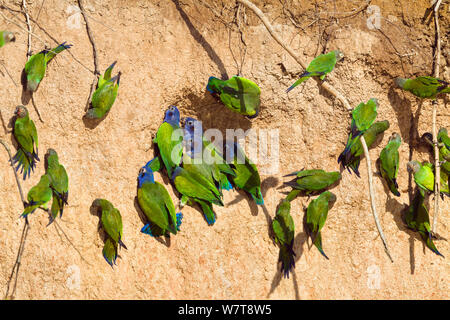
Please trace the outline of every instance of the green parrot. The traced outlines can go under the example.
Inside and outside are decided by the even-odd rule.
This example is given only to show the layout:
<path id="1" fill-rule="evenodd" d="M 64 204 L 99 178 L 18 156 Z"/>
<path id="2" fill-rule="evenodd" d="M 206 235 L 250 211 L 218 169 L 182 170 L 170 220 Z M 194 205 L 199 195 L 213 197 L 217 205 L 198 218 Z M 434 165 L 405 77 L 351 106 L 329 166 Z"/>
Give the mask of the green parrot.
<path id="1" fill-rule="evenodd" d="M 429 214 L 424 202 L 424 197 L 421 192 L 416 192 L 416 194 L 414 197 L 413 202 L 405 213 L 404 219 L 408 227 L 413 230 L 418 232 L 428 248 L 438 255 L 443 256 L 437 249 L 434 244 L 432 239 L 432 235 L 430 231 L 430 227 Z"/>
<path id="2" fill-rule="evenodd" d="M 323 227 L 327 218 L 328 212 L 333 203 L 336 201 L 336 197 L 332 192 L 326 191 L 321 193 L 319 197 L 311 201 L 306 210 L 306 222 L 305 227 L 307 233 L 311 239 L 312 243 L 316 246 L 320 253 L 327 259 L 329 259 L 322 249 L 322 243 L 321 230 Z"/>
<path id="3" fill-rule="evenodd" d="M 13 164 L 17 163 L 16 172 L 21 167 L 21 174 L 23 171 L 23 180 L 30 176 L 31 172 L 36 166 L 36 162 L 40 160 L 38 156 L 38 140 L 37 131 L 34 122 L 30 119 L 28 109 L 24 106 L 18 106 L 15 110 L 15 121 L 13 131 L 14 137 L 18 144 L 17 152 L 13 158 Z"/>
<path id="4" fill-rule="evenodd" d="M 28 201 L 25 205 L 25 209 L 21 216 L 26 218 L 30 214 L 34 212 L 37 208 L 42 207 L 43 209 L 47 209 L 47 203 L 51 200 L 52 196 L 52 191 L 50 187 L 50 180 L 49 175 L 45 174 L 41 176 L 39 183 L 30 189 L 27 195 L 27 201 Z"/>
<path id="5" fill-rule="evenodd" d="M 289 278 L 289 273 L 291 269 L 295 268 L 295 261 L 294 259 L 295 253 L 293 249 L 295 232 L 295 228 L 293 219 L 290 213 L 290 200 L 284 199 L 280 204 L 277 210 L 276 215 L 272 222 L 272 227 L 275 237 L 275 241 L 280 247 L 279 260 L 281 263 L 281 270 L 283 273 L 285 278 Z"/>
<path id="6" fill-rule="evenodd" d="M 311 77 L 315 76 L 320 78 L 320 80 L 324 80 L 325 76 L 334 69 L 337 62 L 344 58 L 344 54 L 339 50 L 335 50 L 326 54 L 322 54 L 313 59 L 309 65 L 304 73 L 300 75 L 300 77 L 292 86 L 288 88 L 286 92 L 290 91 L 297 86 Z"/>
<path id="7" fill-rule="evenodd" d="M 352 157 L 352 153 L 351 151 L 355 144 L 360 140 L 360 136 L 364 134 L 372 125 L 377 115 L 377 111 L 378 103 L 377 99 L 372 98 L 366 103 L 362 103 L 357 106 L 352 112 L 351 133 L 350 131 L 346 146 L 344 150 L 338 158 L 338 163 L 342 163 L 344 167 L 344 165 L 349 163 Z"/>
<path id="8" fill-rule="evenodd" d="M 450 88 L 448 83 L 444 81 L 433 77 L 427 76 L 421 76 L 414 79 L 397 78 L 394 80 L 397 86 L 403 89 L 412 93 L 416 96 L 420 98 L 429 98 L 434 100 L 438 94 L 443 93 L 450 93 Z"/>
<path id="9" fill-rule="evenodd" d="M 152 165 L 156 158 L 147 163 L 144 167 L 141 168 L 138 178 L 138 191 L 137 193 L 139 206 L 148 219 L 148 223 L 141 229 L 141 232 L 155 237 L 163 235 L 169 236 L 169 232 L 175 234 L 179 231 L 183 216 L 182 213 L 175 213 L 175 208 L 171 198 L 168 192 L 164 186 L 154 180 Z"/>
<path id="10" fill-rule="evenodd" d="M 233 143 L 227 141 L 225 145 L 226 149 L 227 162 L 231 163 L 235 174 L 235 176 L 231 178 L 234 185 L 250 194 L 257 205 L 264 205 L 264 200 L 261 191 L 261 179 L 257 167 L 246 155 L 237 142 Z"/>
<path id="11" fill-rule="evenodd" d="M 298 190 L 302 191 L 307 195 L 320 192 L 331 186 L 341 179 L 341 175 L 339 171 L 331 172 L 327 172 L 323 170 L 319 169 L 315 169 L 311 170 L 301 170 L 285 176 L 285 177 L 292 176 L 296 176 L 296 178 L 289 182 L 284 183 L 285 186 L 291 186 L 294 190 Z"/>
<path id="12" fill-rule="evenodd" d="M 59 53 L 69 48 L 73 45 L 66 45 L 66 41 L 55 48 L 51 50 L 44 49 L 44 50 L 38 53 L 31 56 L 25 65 L 25 70 L 27 81 L 27 90 L 31 92 L 35 92 L 45 75 L 47 64 Z"/>
<path id="13" fill-rule="evenodd" d="M 57 154 L 54 149 L 49 148 L 46 155 L 47 165 L 46 173 L 50 178 L 50 186 L 52 190 L 53 194 L 53 200 L 51 208 L 51 214 L 53 219 L 51 222 L 55 219 L 59 211 L 60 217 L 62 217 L 64 206 L 68 204 L 68 176 L 64 166 L 59 163 L 59 159 Z"/>
<path id="14" fill-rule="evenodd" d="M 442 143 L 449 151 L 450 149 L 450 139 L 448 135 L 448 132 L 446 128 L 440 128 L 438 132 L 438 142 Z"/>
<path id="15" fill-rule="evenodd" d="M 108 264 L 110 264 L 112 268 L 117 258 L 117 253 L 118 245 L 123 248 L 127 249 L 126 245 L 122 242 L 123 236 L 123 229 L 122 218 L 119 210 L 114 207 L 111 202 L 105 199 L 96 199 L 91 206 L 101 211 L 101 217 L 100 217 L 102 226 L 108 237 L 106 240 L 103 251 L 103 255 Z"/>
<path id="16" fill-rule="evenodd" d="M 440 161 L 441 170 L 443 170 L 448 174 L 450 174 L 450 150 L 444 142 L 445 140 L 446 129 L 442 127 L 439 131 L 438 137 L 439 163 Z M 432 134 L 428 132 L 427 132 L 423 134 L 422 139 L 423 140 L 431 147 L 431 150 L 434 154 L 434 146 Z"/>
<path id="17" fill-rule="evenodd" d="M 225 106 L 233 111 L 248 117 L 249 118 L 253 118 L 257 116 L 259 112 L 260 102 L 260 88 L 253 82 L 245 78 L 237 76 L 235 76 L 227 80 L 221 80 L 214 77 L 210 77 L 207 85 L 207 89 L 212 95 L 218 99 L 220 99 Z"/>
<path id="18" fill-rule="evenodd" d="M 160 158 L 164 164 L 169 178 L 173 176 L 173 170 L 180 165 L 182 158 L 182 152 L 183 132 L 180 126 L 180 114 L 178 108 L 175 106 L 170 106 L 167 111 L 166 109 L 164 121 L 160 126 L 153 141 L 157 146 Z"/>
<path id="19" fill-rule="evenodd" d="M 401 142 L 401 136 L 397 133 L 393 133 L 389 140 L 389 141 L 385 148 L 381 151 L 380 156 L 380 171 L 382 176 L 386 182 L 391 192 L 396 196 L 400 196 L 400 192 L 398 190 L 397 178 L 399 166 L 399 154 L 398 150 L 400 146 Z"/>
<path id="20" fill-rule="evenodd" d="M 423 196 L 427 193 L 432 193 L 434 190 L 434 181 L 435 177 L 433 171 L 434 167 L 431 163 L 425 162 L 421 164 L 417 161 L 410 161 L 407 165 L 408 171 L 413 173 L 415 182 L 418 186 Z M 450 192 L 448 182 L 448 176 L 442 169 L 440 178 L 441 184 L 440 192 L 442 197 L 445 195 L 450 196 Z"/>
<path id="21" fill-rule="evenodd" d="M 14 34 L 12 32 L 8 31 L 0 31 L 0 48 L 7 44 L 7 43 L 14 42 L 15 42 L 16 39 Z"/>
<path id="22" fill-rule="evenodd" d="M 118 73 L 115 77 L 111 78 L 111 74 L 112 70 L 117 62 L 116 60 L 113 64 L 106 69 L 105 74 L 100 76 L 98 81 L 97 88 L 94 92 L 92 96 L 92 108 L 89 109 L 86 114 L 86 117 L 92 119 L 99 119 L 104 117 L 110 110 L 116 99 L 118 92 L 120 82 L 121 72 Z"/>

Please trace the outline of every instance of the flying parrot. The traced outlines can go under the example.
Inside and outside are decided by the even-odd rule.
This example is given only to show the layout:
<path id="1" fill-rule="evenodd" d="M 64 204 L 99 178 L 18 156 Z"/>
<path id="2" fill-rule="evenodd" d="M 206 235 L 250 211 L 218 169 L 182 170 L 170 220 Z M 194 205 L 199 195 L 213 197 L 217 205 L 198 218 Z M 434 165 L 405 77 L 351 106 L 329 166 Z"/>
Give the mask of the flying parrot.
<path id="1" fill-rule="evenodd" d="M 15 42 L 16 39 L 14 34 L 12 32 L 8 31 L 0 31 L 0 48 L 7 44 L 7 43 L 14 42 Z"/>
<path id="2" fill-rule="evenodd" d="M 123 248 L 127 249 L 126 245 L 122 242 L 123 236 L 123 229 L 122 218 L 119 210 L 112 205 L 112 203 L 105 199 L 99 199 L 94 200 L 92 206 L 101 212 L 101 217 L 100 217 L 102 226 L 108 237 L 105 242 L 103 251 L 103 255 L 108 264 L 112 267 L 115 262 L 117 258 L 117 253 L 118 245 Z"/>
<path id="3" fill-rule="evenodd" d="M 233 184 L 237 187 L 249 193 L 257 205 L 264 205 L 264 200 L 261 191 L 261 179 L 257 167 L 246 155 L 237 142 L 233 143 L 228 140 L 225 145 L 226 149 L 226 158 L 228 162 L 231 162 L 235 175 L 234 177 L 231 177 Z"/>
<path id="4" fill-rule="evenodd" d="M 18 144 L 18 148 L 17 152 L 13 158 L 13 164 L 17 163 L 16 172 L 21 167 L 21 174 L 23 171 L 23 180 L 30 176 L 31 172 L 36 167 L 36 162 L 40 160 L 38 156 L 38 140 L 37 131 L 34 122 L 30 119 L 28 111 L 25 106 L 18 106 L 15 110 L 15 115 L 16 119 L 14 124 L 13 135 Z"/>
<path id="5" fill-rule="evenodd" d="M 241 114 L 249 118 L 253 118 L 257 116 L 259 112 L 260 102 L 260 88 L 253 82 L 245 78 L 237 76 L 235 76 L 227 80 L 221 80 L 214 77 L 209 78 L 207 86 L 207 90 L 217 98 L 220 99 L 225 106 L 233 111 Z"/>
<path id="6" fill-rule="evenodd" d="M 291 186 L 293 189 L 302 191 L 309 195 L 313 193 L 317 193 L 323 191 L 337 182 L 341 178 L 341 174 L 337 171 L 333 172 L 327 172 L 323 170 L 319 169 L 315 169 L 311 170 L 301 170 L 285 176 L 285 177 L 292 176 L 297 176 L 291 181 L 283 183 L 286 186 Z"/>
<path id="7" fill-rule="evenodd" d="M 68 204 L 68 176 L 64 166 L 59 163 L 58 155 L 54 149 L 49 148 L 46 155 L 47 165 L 46 173 L 50 178 L 50 186 L 52 190 L 53 194 L 53 200 L 51 208 L 51 214 L 53 219 L 51 222 L 55 219 L 59 211 L 61 217 L 62 217 L 64 206 Z"/>
<path id="8" fill-rule="evenodd" d="M 316 246 L 320 253 L 327 259 L 329 259 L 323 250 L 322 245 L 321 229 L 322 229 L 326 221 L 329 209 L 336 200 L 336 196 L 332 193 L 328 191 L 324 191 L 326 192 L 321 193 L 319 197 L 311 201 L 306 210 L 306 221 L 305 228 L 307 233 L 311 239 L 312 243 Z"/>
<path id="9" fill-rule="evenodd" d="M 397 178 L 399 166 L 399 154 L 398 150 L 400 146 L 401 142 L 401 136 L 397 133 L 393 133 L 389 140 L 389 141 L 385 148 L 381 151 L 380 156 L 380 171 L 382 176 L 386 182 L 391 192 L 396 196 L 400 196 L 400 192 L 398 190 Z"/>
<path id="10" fill-rule="evenodd" d="M 140 231 L 151 236 L 157 237 L 162 235 L 169 236 L 169 232 L 175 234 L 179 231 L 183 216 L 182 213 L 175 213 L 175 208 L 171 198 L 168 192 L 164 186 L 154 180 L 154 176 L 152 168 L 152 164 L 156 158 L 147 163 L 144 167 L 141 168 L 138 178 L 138 189 L 137 193 L 139 206 L 149 221 Z"/>
<path id="11" fill-rule="evenodd" d="M 372 98 L 366 103 L 362 103 L 357 106 L 352 112 L 351 133 L 350 131 L 346 146 L 344 150 L 340 155 L 338 159 L 338 163 L 349 163 L 350 158 L 353 156 L 351 151 L 354 145 L 360 140 L 360 136 L 364 134 L 372 125 L 377 115 L 377 111 L 378 103 L 377 99 Z"/>
<path id="12" fill-rule="evenodd" d="M 121 72 L 117 73 L 119 74 L 112 78 L 111 77 L 112 70 L 117 62 L 116 60 L 112 65 L 107 68 L 104 74 L 100 76 L 98 81 L 97 88 L 94 92 L 92 96 L 92 108 L 89 109 L 86 114 L 86 117 L 93 119 L 93 118 L 98 119 L 103 118 L 110 110 L 116 99 L 118 92 L 120 82 Z"/>
<path id="13" fill-rule="evenodd" d="M 66 45 L 66 41 L 55 48 L 51 50 L 44 49 L 44 50 L 38 53 L 31 56 L 27 62 L 25 66 L 25 70 L 27 81 L 27 90 L 31 92 L 35 92 L 45 75 L 47 64 L 59 53 L 69 48 L 73 45 Z"/>
<path id="14" fill-rule="evenodd" d="M 404 90 L 408 91 L 412 93 L 416 96 L 420 98 L 429 98 L 434 100 L 438 94 L 443 93 L 450 93 L 450 88 L 448 83 L 444 81 L 433 77 L 427 76 L 421 76 L 414 79 L 397 78 L 394 80 L 395 84 Z"/>
<path id="15" fill-rule="evenodd" d="M 295 228 L 293 219 L 290 213 L 290 200 L 284 199 L 280 204 L 277 210 L 276 215 L 272 222 L 272 227 L 275 237 L 275 242 L 280 246 L 279 260 L 281 263 L 281 270 L 283 273 L 285 278 L 289 278 L 289 273 L 295 266 L 295 261 L 294 259 L 295 253 L 293 249 L 295 232 Z"/>
<path id="16" fill-rule="evenodd" d="M 297 86 L 311 77 L 315 76 L 320 78 L 320 80 L 324 80 L 325 76 L 334 69 L 337 62 L 344 58 L 344 54 L 338 50 L 334 50 L 326 54 L 322 54 L 313 59 L 309 65 L 304 73 L 300 75 L 300 77 L 292 86 L 288 88 L 286 92 L 290 91 Z"/>
<path id="17" fill-rule="evenodd" d="M 407 212 L 406 210 L 404 218 L 408 227 L 413 230 L 418 232 L 428 248 L 438 255 L 443 256 L 437 249 L 434 244 L 432 239 L 432 235 L 430 231 L 430 227 L 429 214 L 424 202 L 424 197 L 421 192 L 417 192 L 413 199 L 413 203 L 409 206 Z"/>
<path id="18" fill-rule="evenodd" d="M 431 163 L 425 162 L 421 164 L 417 161 L 410 161 L 407 165 L 408 171 L 413 173 L 414 177 L 414 180 L 423 196 L 434 191 L 434 183 L 435 177 L 433 171 L 434 167 Z M 448 177 L 442 169 L 441 174 L 440 180 L 441 184 L 440 192 L 442 197 L 445 195 L 450 196 L 450 192 L 448 182 Z"/>
<path id="19" fill-rule="evenodd" d="M 45 174 L 41 176 L 39 183 L 30 189 L 27 195 L 27 201 L 28 201 L 25 205 L 25 209 L 21 216 L 26 218 L 30 214 L 34 212 L 37 208 L 42 207 L 43 209 L 47 209 L 47 203 L 51 200 L 52 196 L 52 191 L 50 187 L 50 180 L 49 175 Z"/>
<path id="20" fill-rule="evenodd" d="M 170 106 L 167 111 L 166 109 L 164 121 L 160 126 L 153 141 L 158 147 L 159 156 L 164 164 L 169 177 L 172 177 L 174 168 L 180 165 L 182 158 L 182 152 L 183 132 L 180 126 L 180 113 L 176 106 Z"/>

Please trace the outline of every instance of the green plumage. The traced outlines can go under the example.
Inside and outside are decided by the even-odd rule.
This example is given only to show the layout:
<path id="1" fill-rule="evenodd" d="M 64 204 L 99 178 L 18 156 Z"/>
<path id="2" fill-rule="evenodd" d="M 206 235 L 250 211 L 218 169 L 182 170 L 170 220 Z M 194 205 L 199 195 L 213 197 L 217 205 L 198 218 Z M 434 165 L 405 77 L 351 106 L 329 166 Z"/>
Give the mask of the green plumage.
<path id="1" fill-rule="evenodd" d="M 318 198 L 311 201 L 306 210 L 306 230 L 307 234 L 311 237 L 312 242 L 323 256 L 328 259 L 322 248 L 322 243 L 321 230 L 325 223 L 331 203 L 333 203 L 336 201 L 336 197 L 332 192 L 326 191 L 321 194 Z"/>
<path id="2" fill-rule="evenodd" d="M 297 177 L 295 179 L 289 182 L 284 184 L 290 186 L 295 190 L 299 190 L 307 194 L 317 193 L 323 191 L 337 182 L 341 177 L 340 172 L 327 172 L 323 170 L 319 169 L 315 169 L 311 170 L 304 170 L 293 173 L 287 176 L 295 175 Z"/>
<path id="3" fill-rule="evenodd" d="M 159 128 L 157 132 L 155 137 L 154 142 L 157 146 L 159 151 L 159 155 L 163 162 L 168 174 L 169 178 L 171 178 L 174 170 L 181 163 L 182 157 L 182 145 L 183 137 L 181 129 L 178 125 L 173 125 L 167 122 L 163 122 Z M 180 134 L 177 139 L 172 139 L 174 134 L 174 130 L 179 130 Z"/>
<path id="4" fill-rule="evenodd" d="M 433 77 L 427 76 L 421 76 L 414 79 L 396 78 L 395 83 L 401 88 L 412 93 L 416 96 L 420 98 L 436 99 L 436 96 L 441 93 L 450 93 L 450 88 L 448 83 L 442 80 Z"/>
<path id="5" fill-rule="evenodd" d="M 25 209 L 23 213 L 22 212 L 22 217 L 26 217 L 40 207 L 47 209 L 47 203 L 51 200 L 52 196 L 52 191 L 50 187 L 50 179 L 48 175 L 45 174 L 41 176 L 39 183 L 30 189 L 27 195 L 27 204 L 25 205 Z"/>
<path id="6" fill-rule="evenodd" d="M 260 100 L 260 88 L 254 82 L 242 77 L 235 76 L 227 80 L 221 80 L 214 77 L 210 77 L 207 86 L 207 90 L 218 97 L 226 107 L 233 111 L 251 118 L 255 117 L 259 114 Z"/>
<path id="7" fill-rule="evenodd" d="M 399 154 L 398 150 L 401 144 L 401 138 L 398 133 L 394 133 L 389 140 L 389 141 L 385 148 L 381 151 L 380 156 L 380 171 L 382 176 L 386 182 L 391 192 L 395 195 L 400 197 L 400 193 L 398 190 L 397 178 L 399 166 Z"/>
<path id="8" fill-rule="evenodd" d="M 64 166 L 59 163 L 59 159 L 56 151 L 52 149 L 48 149 L 47 154 L 47 167 L 46 172 L 50 179 L 50 186 L 52 190 L 53 194 L 53 200 L 51 208 L 51 214 L 53 219 L 55 219 L 59 211 L 61 217 L 63 213 L 64 207 L 67 203 L 68 199 L 68 186 L 69 182 L 67 173 Z"/>
<path id="9" fill-rule="evenodd" d="M 14 35 L 12 32 L 8 31 L 0 31 L 0 48 L 7 44 L 8 43 L 13 42 L 16 40 Z"/>
<path id="10" fill-rule="evenodd" d="M 434 192 L 434 181 L 435 177 L 433 171 L 434 167 L 431 163 L 425 162 L 421 164 L 417 161 L 409 161 L 407 167 L 408 171 L 412 172 L 414 176 L 414 180 L 423 195 Z M 445 195 L 450 196 L 450 193 L 448 181 L 448 177 L 447 173 L 443 170 L 441 170 L 440 181 L 440 190 L 441 196 Z"/>
<path id="11" fill-rule="evenodd" d="M 295 228 L 293 219 L 290 213 L 290 201 L 286 199 L 282 201 L 277 210 L 276 215 L 272 222 L 272 229 L 274 233 L 275 237 L 275 242 L 280 246 L 279 260 L 281 263 L 281 270 L 285 277 L 289 277 L 289 273 L 291 269 L 295 268 L 295 261 L 294 259 L 295 253 L 293 250 L 294 239 L 295 233 Z"/>

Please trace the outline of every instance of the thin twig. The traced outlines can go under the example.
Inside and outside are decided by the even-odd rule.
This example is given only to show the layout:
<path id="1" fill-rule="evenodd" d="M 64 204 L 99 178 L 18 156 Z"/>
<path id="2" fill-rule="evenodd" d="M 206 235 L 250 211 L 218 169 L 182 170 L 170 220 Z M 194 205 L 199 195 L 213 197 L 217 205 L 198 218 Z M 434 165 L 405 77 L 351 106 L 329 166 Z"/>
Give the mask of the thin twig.
<path id="1" fill-rule="evenodd" d="M 248 0 L 236 0 L 245 5 L 257 15 L 263 23 L 268 31 L 271 35 L 280 45 L 284 49 L 291 55 L 294 60 L 298 63 L 305 69 L 307 68 L 306 64 L 302 60 L 294 51 L 293 49 L 284 43 L 284 42 L 275 31 L 267 18 L 261 10 Z M 332 86 L 329 83 L 323 82 L 316 78 L 314 78 L 321 86 L 337 98 L 344 106 L 348 111 L 352 110 L 352 109 L 347 99 Z"/>
<path id="2" fill-rule="evenodd" d="M 363 147 L 364 152 L 367 164 L 368 179 L 369 185 L 369 189 L 371 204 L 372 211 L 375 221 L 376 226 L 381 239 L 385 248 L 386 253 L 391 261 L 394 262 L 390 254 L 386 240 L 377 214 L 376 207 L 375 192 L 373 186 L 373 182 L 371 162 L 370 156 L 366 142 L 364 136 L 360 137 L 361 144 Z"/>
<path id="3" fill-rule="evenodd" d="M 9 77 L 16 87 L 18 87 L 17 83 L 15 81 L 9 72 L 6 66 L 3 61 L 0 61 L 0 65 L 2 65 L 6 72 Z"/>
<path id="4" fill-rule="evenodd" d="M 1 139 L 0 138 L 0 143 L 3 145 L 7 152 L 9 156 L 10 164 L 13 170 L 17 184 L 19 191 L 19 192 L 23 205 L 25 202 L 22 189 L 19 178 L 13 164 L 12 155 L 10 149 L 6 143 L 6 142 Z"/>
<path id="5" fill-rule="evenodd" d="M 27 61 L 30 56 L 31 58 L 32 53 L 31 44 L 31 36 L 32 30 L 29 17 L 27 8 L 26 4 L 26 0 L 23 0 L 22 3 L 22 8 L 25 16 L 28 29 L 28 44 L 27 57 Z"/>

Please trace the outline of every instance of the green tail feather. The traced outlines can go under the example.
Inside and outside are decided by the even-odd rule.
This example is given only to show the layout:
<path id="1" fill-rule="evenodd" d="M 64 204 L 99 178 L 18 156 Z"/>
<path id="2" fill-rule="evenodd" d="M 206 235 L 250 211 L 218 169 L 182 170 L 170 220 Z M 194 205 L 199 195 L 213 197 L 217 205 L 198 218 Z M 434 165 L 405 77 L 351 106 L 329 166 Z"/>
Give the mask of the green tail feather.
<path id="1" fill-rule="evenodd" d="M 196 200 L 196 201 L 201 207 L 206 220 L 207 220 L 208 225 L 212 225 L 215 223 L 216 219 L 216 217 L 212 207 L 212 204 L 201 200 Z"/>

